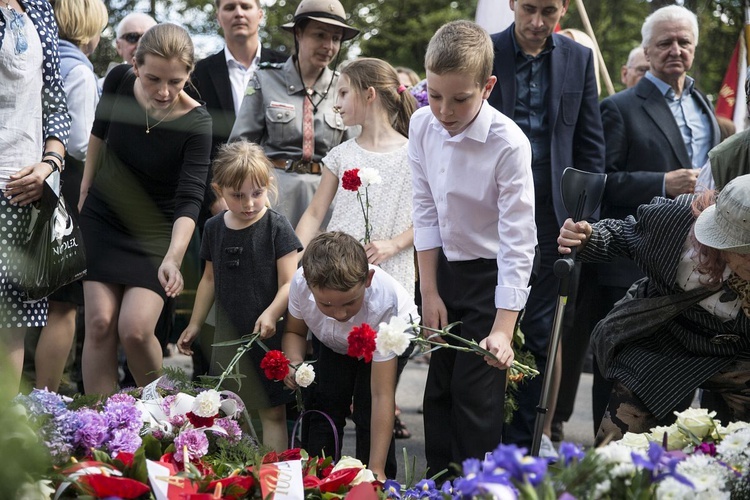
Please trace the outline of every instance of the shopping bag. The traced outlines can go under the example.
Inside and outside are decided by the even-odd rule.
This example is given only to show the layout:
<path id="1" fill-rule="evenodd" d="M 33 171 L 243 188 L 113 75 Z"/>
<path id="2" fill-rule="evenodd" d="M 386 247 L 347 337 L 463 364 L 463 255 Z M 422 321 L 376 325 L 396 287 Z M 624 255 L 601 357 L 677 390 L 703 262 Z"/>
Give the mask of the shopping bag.
<path id="1" fill-rule="evenodd" d="M 62 194 L 55 196 L 54 192 L 50 193 L 45 185 L 45 195 L 38 205 L 32 209 L 32 216 L 27 238 L 20 251 L 19 281 L 18 285 L 25 296 L 25 301 L 35 301 L 43 299 L 59 288 L 85 276 L 86 272 L 86 260 L 80 228 L 73 218 Z"/>

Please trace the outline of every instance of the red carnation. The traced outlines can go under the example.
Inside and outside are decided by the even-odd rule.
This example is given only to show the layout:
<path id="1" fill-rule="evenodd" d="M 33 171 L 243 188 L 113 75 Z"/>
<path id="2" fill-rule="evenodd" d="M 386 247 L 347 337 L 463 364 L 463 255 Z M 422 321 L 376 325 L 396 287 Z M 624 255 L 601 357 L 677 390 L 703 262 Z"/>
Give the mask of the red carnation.
<path id="1" fill-rule="evenodd" d="M 206 417 L 202 417 L 197 415 L 191 411 L 186 413 L 186 416 L 191 424 L 196 428 L 208 427 L 212 427 L 217 416 Z"/>
<path id="2" fill-rule="evenodd" d="M 266 377 L 269 379 L 279 381 L 283 380 L 289 374 L 289 361 L 281 351 L 277 350 L 272 350 L 267 352 L 260 364 L 261 369 L 263 369 Z"/>
<path id="3" fill-rule="evenodd" d="M 352 328 L 348 336 L 348 346 L 347 355 L 358 358 L 362 357 L 367 364 L 373 359 L 373 353 L 376 348 L 376 343 L 375 341 L 376 333 L 368 324 L 364 323 L 361 326 Z"/>
<path id="4" fill-rule="evenodd" d="M 358 173 L 359 169 L 354 168 L 345 171 L 342 178 L 342 187 L 347 190 L 356 192 L 360 188 L 362 183 Z"/>

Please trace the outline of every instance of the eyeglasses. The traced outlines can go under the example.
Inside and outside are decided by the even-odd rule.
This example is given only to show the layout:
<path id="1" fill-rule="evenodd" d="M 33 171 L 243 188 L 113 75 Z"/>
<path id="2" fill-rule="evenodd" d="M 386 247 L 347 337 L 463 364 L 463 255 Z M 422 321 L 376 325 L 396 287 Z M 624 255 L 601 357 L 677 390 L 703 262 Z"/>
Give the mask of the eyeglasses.
<path id="1" fill-rule="evenodd" d="M 118 37 L 132 44 L 136 44 L 144 34 L 140 33 L 130 32 L 132 33 L 126 33 Z"/>

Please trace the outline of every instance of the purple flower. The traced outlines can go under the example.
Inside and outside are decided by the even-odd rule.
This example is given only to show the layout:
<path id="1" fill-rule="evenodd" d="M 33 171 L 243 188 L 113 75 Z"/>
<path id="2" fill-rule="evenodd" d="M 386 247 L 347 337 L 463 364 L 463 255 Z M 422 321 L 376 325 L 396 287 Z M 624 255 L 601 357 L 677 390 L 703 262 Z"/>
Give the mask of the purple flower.
<path id="1" fill-rule="evenodd" d="M 32 416 L 50 415 L 54 418 L 59 416 L 67 410 L 65 402 L 61 396 L 47 390 L 35 389 L 27 396 L 20 395 L 16 397 L 14 401 L 19 403 L 26 407 Z"/>
<path id="2" fill-rule="evenodd" d="M 582 460 L 584 458 L 585 454 L 578 446 L 572 443 L 566 442 L 562 442 L 559 448 L 559 452 L 564 461 L 564 464 L 567 468 L 574 459 L 578 461 Z"/>
<path id="3" fill-rule="evenodd" d="M 111 432 L 118 429 L 125 429 L 134 432 L 138 432 L 143 425 L 141 411 L 130 403 L 124 402 L 113 402 L 111 400 L 106 404 L 104 413 L 108 427 Z"/>
<path id="4" fill-rule="evenodd" d="M 471 458 L 464 461 L 462 465 L 463 469 L 463 476 L 456 479 L 453 484 L 453 487 L 457 494 L 461 496 L 473 497 L 478 491 L 480 481 L 481 482 L 483 474 L 482 467 L 482 463 L 477 458 Z"/>
<path id="5" fill-rule="evenodd" d="M 426 80 L 422 80 L 408 90 L 413 95 L 417 102 L 417 108 L 420 108 L 429 105 L 428 95 L 426 88 L 427 83 Z"/>
<path id="6" fill-rule="evenodd" d="M 175 450 L 174 457 L 176 461 L 181 462 L 197 460 L 204 456 L 208 451 L 208 440 L 204 432 L 199 430 L 189 429 L 179 434 L 174 440 Z M 187 451 L 187 457 L 184 456 L 185 447 Z"/>
<path id="7" fill-rule="evenodd" d="M 716 447 L 714 443 L 704 442 L 699 445 L 695 447 L 694 451 L 701 453 L 705 455 L 714 456 L 716 455 Z"/>
<path id="8" fill-rule="evenodd" d="M 73 442 L 74 446 L 87 450 L 100 447 L 109 436 L 106 419 L 96 411 L 88 408 L 84 408 L 75 412 L 78 422 L 73 435 Z"/>
<path id="9" fill-rule="evenodd" d="M 136 399 L 128 394 L 124 393 L 116 393 L 108 398 L 106 405 L 108 406 L 111 404 L 124 403 L 132 405 L 136 403 Z"/>
<path id="10" fill-rule="evenodd" d="M 400 500 L 402 498 L 401 493 L 401 484 L 398 482 L 387 478 L 383 486 L 383 491 L 388 499 L 389 498 Z"/>
<path id="11" fill-rule="evenodd" d="M 188 418 L 183 414 L 179 414 L 181 415 L 173 415 L 169 417 L 169 422 L 173 427 L 180 428 L 187 422 L 188 422 Z"/>
<path id="12" fill-rule="evenodd" d="M 544 458 L 525 456 L 526 448 L 519 448 L 515 445 L 506 445 L 500 444 L 491 456 L 497 467 L 504 469 L 509 473 L 511 478 L 522 483 L 527 481 L 533 486 L 538 485 L 543 479 L 546 473 L 548 461 Z"/>
<path id="13" fill-rule="evenodd" d="M 653 482 L 658 482 L 668 477 L 672 477 L 676 480 L 692 488 L 695 486 L 684 476 L 676 472 L 676 468 L 682 458 L 672 456 L 660 445 L 654 442 L 650 442 L 646 457 L 641 456 L 640 454 L 635 452 L 631 453 L 634 465 L 639 466 L 651 471 L 651 478 Z"/>
<path id="14" fill-rule="evenodd" d="M 142 445 L 142 439 L 137 432 L 133 432 L 125 428 L 121 429 L 117 429 L 112 432 L 109 440 L 107 443 L 107 447 L 114 458 L 120 452 L 134 453 Z"/>
<path id="15" fill-rule="evenodd" d="M 236 421 L 229 418 L 222 418 L 214 420 L 214 425 L 220 427 L 226 431 L 227 433 L 226 439 L 228 440 L 230 444 L 237 444 L 240 440 L 242 436 L 242 431 L 239 425 Z"/>

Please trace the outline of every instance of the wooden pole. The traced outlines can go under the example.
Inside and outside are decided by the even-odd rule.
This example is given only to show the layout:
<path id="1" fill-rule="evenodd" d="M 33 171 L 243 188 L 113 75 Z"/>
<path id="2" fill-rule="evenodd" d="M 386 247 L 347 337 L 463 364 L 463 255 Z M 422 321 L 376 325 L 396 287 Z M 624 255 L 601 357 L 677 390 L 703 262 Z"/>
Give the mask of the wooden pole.
<path id="1" fill-rule="evenodd" d="M 595 56 L 599 65 L 604 81 L 607 90 L 609 95 L 613 95 L 615 92 L 611 79 L 597 41 L 582 0 L 576 0 L 576 4 L 583 24 L 587 34 L 592 39 L 594 46 Z"/>

